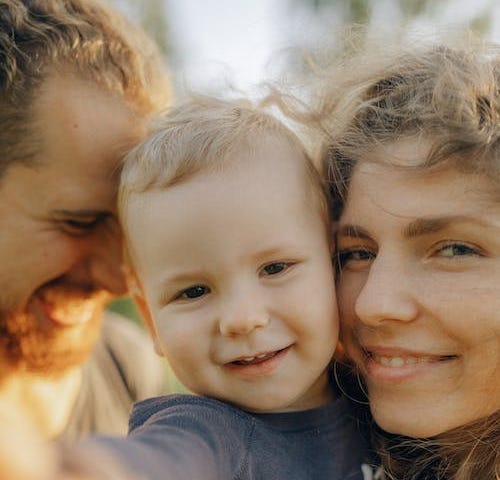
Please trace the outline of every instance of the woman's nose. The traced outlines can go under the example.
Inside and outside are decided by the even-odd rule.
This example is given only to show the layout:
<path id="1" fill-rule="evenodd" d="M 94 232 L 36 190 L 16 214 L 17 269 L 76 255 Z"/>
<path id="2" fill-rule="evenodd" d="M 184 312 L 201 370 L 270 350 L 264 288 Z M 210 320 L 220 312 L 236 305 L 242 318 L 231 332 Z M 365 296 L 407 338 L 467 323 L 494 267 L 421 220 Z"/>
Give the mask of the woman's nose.
<path id="1" fill-rule="evenodd" d="M 409 322 L 415 319 L 418 313 L 418 303 L 412 275 L 403 259 L 389 259 L 379 254 L 372 263 L 364 284 L 359 292 L 354 305 L 355 313 L 361 322 L 370 326 L 376 326 L 387 321 L 394 321 Z"/>

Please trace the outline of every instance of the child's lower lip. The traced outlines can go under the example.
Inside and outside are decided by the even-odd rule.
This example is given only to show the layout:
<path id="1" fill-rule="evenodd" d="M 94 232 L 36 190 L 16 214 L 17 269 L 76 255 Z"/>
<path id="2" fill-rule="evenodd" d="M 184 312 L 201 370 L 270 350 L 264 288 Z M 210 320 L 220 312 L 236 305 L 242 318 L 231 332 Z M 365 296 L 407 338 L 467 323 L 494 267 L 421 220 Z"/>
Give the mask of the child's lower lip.
<path id="1" fill-rule="evenodd" d="M 262 361 L 258 361 L 255 363 L 241 364 L 233 362 L 225 364 L 225 367 L 229 369 L 233 373 L 248 377 L 257 376 L 263 376 L 271 374 L 278 368 L 292 347 L 290 346 L 283 349 L 278 350 L 270 357 Z"/>

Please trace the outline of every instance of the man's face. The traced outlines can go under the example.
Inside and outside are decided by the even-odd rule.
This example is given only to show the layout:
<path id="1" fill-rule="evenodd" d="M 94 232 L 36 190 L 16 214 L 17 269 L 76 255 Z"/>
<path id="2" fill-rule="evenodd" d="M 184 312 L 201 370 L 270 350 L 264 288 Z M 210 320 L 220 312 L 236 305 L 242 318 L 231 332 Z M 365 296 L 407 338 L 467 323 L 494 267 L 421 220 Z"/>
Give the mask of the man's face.
<path id="1" fill-rule="evenodd" d="M 39 136 L 40 146 L 34 166 L 15 164 L 9 167 L 0 181 L 0 259 L 2 266 L 0 281 L 0 347 L 1 377 L 24 370 L 56 374 L 82 362 L 89 352 L 98 334 L 99 320 L 105 303 L 112 294 L 122 294 L 125 290 L 121 269 L 120 233 L 115 218 L 116 168 L 123 154 L 142 134 L 142 122 L 134 116 L 122 101 L 101 91 L 91 84 L 71 76 L 54 75 L 48 78 L 34 106 L 35 134 Z"/>

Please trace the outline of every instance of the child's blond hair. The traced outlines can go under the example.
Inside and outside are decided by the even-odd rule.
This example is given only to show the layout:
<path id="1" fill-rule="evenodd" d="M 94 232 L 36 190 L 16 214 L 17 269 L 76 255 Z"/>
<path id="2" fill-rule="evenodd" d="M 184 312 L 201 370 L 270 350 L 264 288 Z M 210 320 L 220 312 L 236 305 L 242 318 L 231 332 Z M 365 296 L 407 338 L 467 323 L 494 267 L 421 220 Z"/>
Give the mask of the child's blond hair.
<path id="1" fill-rule="evenodd" d="M 257 151 L 259 145 L 268 140 L 275 140 L 286 143 L 297 156 L 304 159 L 304 174 L 306 185 L 310 187 L 312 197 L 328 222 L 328 206 L 327 191 L 321 176 L 296 135 L 280 121 L 262 108 L 244 100 L 224 100 L 203 96 L 193 96 L 188 100 L 167 111 L 153 122 L 149 136 L 127 155 L 122 171 L 118 201 L 120 213 L 123 217 L 130 194 L 145 192 L 152 189 L 164 189 L 187 180 L 200 173 L 218 171 L 231 166 L 232 155 L 240 153 L 244 150 Z"/>

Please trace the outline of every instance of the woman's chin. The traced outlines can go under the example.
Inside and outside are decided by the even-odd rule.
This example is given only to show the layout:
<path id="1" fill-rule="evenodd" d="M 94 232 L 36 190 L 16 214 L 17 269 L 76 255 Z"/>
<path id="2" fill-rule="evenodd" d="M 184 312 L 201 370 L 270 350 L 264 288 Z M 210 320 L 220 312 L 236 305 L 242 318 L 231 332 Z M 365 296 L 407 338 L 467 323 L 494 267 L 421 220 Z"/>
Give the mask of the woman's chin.
<path id="1" fill-rule="evenodd" d="M 371 400 L 371 409 L 373 417 L 378 426 L 387 432 L 412 438 L 426 438 L 433 437 L 459 426 L 449 423 L 449 419 L 444 413 L 439 413 L 438 409 L 432 409 L 426 408 L 417 402 L 411 405 L 406 405 L 402 402 L 398 402 L 391 404 L 383 400 L 379 401 Z"/>
<path id="2" fill-rule="evenodd" d="M 416 439 L 421 438 L 427 438 L 435 436 L 442 432 L 438 430 L 430 429 L 428 424 L 424 422 L 414 422 L 404 421 L 398 422 L 397 419 L 391 418 L 374 414 L 374 419 L 378 426 L 388 433 L 394 434 Z"/>

